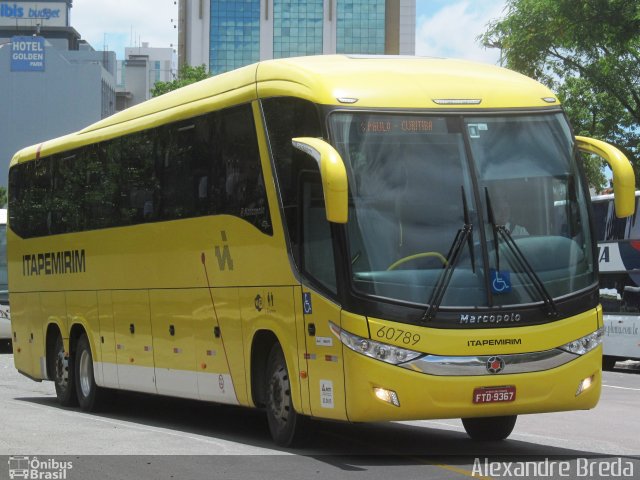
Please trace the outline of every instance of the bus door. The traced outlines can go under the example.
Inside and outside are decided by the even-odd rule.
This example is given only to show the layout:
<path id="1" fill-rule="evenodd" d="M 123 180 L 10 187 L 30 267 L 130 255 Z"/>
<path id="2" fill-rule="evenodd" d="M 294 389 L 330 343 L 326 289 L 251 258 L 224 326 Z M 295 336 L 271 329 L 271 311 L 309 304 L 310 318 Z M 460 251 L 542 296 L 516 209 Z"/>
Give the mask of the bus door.
<path id="1" fill-rule="evenodd" d="M 120 388 L 149 393 L 157 393 L 155 379 L 152 332 L 150 315 L 149 294 L 148 290 L 133 290 L 131 291 L 112 291 L 112 299 L 116 346 L 116 357 L 118 373 L 118 380 Z"/>
<path id="2" fill-rule="evenodd" d="M 338 419 L 346 419 L 345 393 L 344 386 L 344 374 L 341 342 L 330 330 L 329 321 L 340 327 L 341 308 L 323 296 L 307 288 L 302 287 L 302 302 L 305 336 L 305 351 L 304 356 L 307 361 L 307 369 L 311 414 L 316 417 Z"/>
<path id="3" fill-rule="evenodd" d="M 302 305 L 304 324 L 310 406 L 312 415 L 326 418 L 345 419 L 345 410 L 342 351 L 340 340 L 335 337 L 329 328 L 329 322 L 340 325 L 341 308 L 319 291 L 336 292 L 336 275 L 330 224 L 327 220 L 321 178 L 318 171 L 310 170 L 300 172 L 298 189 L 300 238 L 302 246 L 299 262 L 304 273 L 317 284 L 318 288 L 311 289 L 303 285 L 302 292 Z"/>

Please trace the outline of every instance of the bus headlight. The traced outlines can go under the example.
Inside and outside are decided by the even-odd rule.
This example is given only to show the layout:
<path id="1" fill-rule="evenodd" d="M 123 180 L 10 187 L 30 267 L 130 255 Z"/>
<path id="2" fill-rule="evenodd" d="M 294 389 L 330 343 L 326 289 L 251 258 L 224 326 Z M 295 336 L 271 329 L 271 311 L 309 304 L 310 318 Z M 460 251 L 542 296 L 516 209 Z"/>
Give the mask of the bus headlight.
<path id="1" fill-rule="evenodd" d="M 413 360 L 422 355 L 422 353 L 369 339 L 355 335 L 344 330 L 333 323 L 329 322 L 330 329 L 342 343 L 352 350 L 363 355 L 391 364 L 396 365 Z"/>
<path id="2" fill-rule="evenodd" d="M 558 348 L 574 354 L 583 355 L 594 349 L 603 342 L 604 334 L 604 326 L 594 332 L 564 345 Z"/>

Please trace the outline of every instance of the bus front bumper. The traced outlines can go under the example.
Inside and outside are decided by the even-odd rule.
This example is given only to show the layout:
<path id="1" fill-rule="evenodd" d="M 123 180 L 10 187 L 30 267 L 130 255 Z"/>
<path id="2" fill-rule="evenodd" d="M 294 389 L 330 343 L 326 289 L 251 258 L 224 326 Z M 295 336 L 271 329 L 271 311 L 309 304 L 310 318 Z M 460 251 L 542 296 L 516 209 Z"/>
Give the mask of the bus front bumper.
<path id="1" fill-rule="evenodd" d="M 600 396 L 602 347 L 599 347 L 560 366 L 540 371 L 512 374 L 491 374 L 470 376 L 436 375 L 414 371 L 366 357 L 347 348 L 343 348 L 345 367 L 345 385 L 347 416 L 351 422 L 499 416 L 573 410 L 591 409 L 596 406 Z M 514 395 L 496 395 L 498 401 L 474 403 L 479 391 L 498 392 L 502 386 Z"/>

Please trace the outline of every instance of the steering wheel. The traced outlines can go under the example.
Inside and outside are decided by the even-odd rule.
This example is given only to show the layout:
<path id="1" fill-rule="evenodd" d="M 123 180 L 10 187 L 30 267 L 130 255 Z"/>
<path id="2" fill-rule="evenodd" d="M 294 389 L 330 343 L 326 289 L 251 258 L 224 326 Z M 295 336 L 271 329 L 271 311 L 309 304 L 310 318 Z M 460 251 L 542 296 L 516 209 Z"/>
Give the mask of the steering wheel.
<path id="1" fill-rule="evenodd" d="M 423 252 L 407 256 L 400 259 L 391 264 L 387 269 L 388 272 L 395 269 L 399 266 L 405 263 L 418 259 L 430 257 L 434 257 L 441 261 L 443 265 L 447 265 L 447 259 L 443 255 L 438 252 L 433 251 L 431 252 Z"/>

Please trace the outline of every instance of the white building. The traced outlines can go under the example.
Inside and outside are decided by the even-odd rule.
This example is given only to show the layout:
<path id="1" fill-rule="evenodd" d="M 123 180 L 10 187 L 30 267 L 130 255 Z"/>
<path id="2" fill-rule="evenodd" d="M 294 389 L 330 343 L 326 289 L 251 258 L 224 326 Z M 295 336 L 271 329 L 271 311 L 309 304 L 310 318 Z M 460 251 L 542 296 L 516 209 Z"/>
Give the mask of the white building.
<path id="1" fill-rule="evenodd" d="M 131 106 L 142 102 L 151 98 L 151 90 L 157 81 L 167 82 L 174 80 L 177 73 L 175 54 L 173 48 L 151 48 L 148 43 L 143 42 L 140 47 L 126 47 L 125 52 L 125 60 L 118 61 L 117 74 L 117 85 L 118 85 L 116 110 L 120 111 Z"/>
<path id="2" fill-rule="evenodd" d="M 71 0 L 41 2 L 13 0 L 0 2 L 0 108 L 0 186 L 6 186 L 9 162 L 17 150 L 30 145 L 79 130 L 85 126 L 115 113 L 116 93 L 116 56 L 114 52 L 95 51 L 69 23 L 69 13 L 72 6 Z"/>

